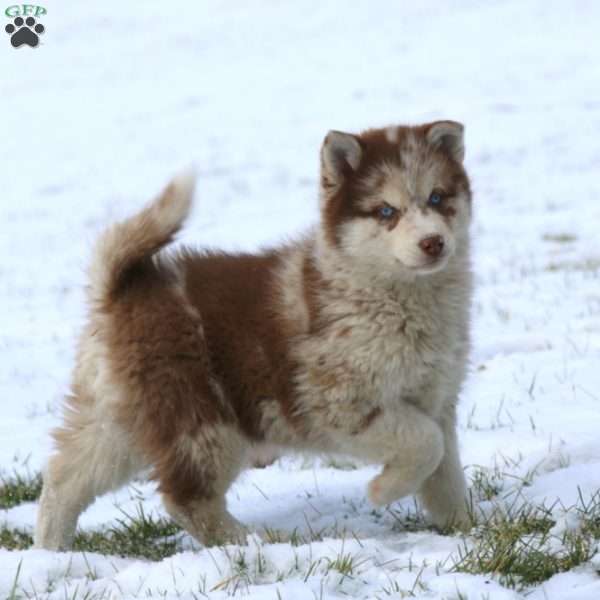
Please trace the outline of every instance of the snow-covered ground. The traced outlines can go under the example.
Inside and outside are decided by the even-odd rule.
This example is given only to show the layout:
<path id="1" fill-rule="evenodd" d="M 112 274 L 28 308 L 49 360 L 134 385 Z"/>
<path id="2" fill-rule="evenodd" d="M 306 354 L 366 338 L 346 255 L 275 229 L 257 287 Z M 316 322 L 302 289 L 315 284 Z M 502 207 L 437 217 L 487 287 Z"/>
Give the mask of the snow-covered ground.
<path id="1" fill-rule="evenodd" d="M 41 47 L 13 49 L 6 36 L 0 45 L 1 168 L 0 223 L 0 475 L 40 471 L 50 450 L 49 429 L 58 422 L 84 310 L 82 288 L 92 240 L 107 223 L 139 208 L 178 168 L 195 162 L 199 172 L 196 210 L 181 240 L 230 249 L 253 249 L 297 233 L 317 219 L 316 193 L 319 144 L 328 129 L 353 130 L 392 123 L 454 118 L 467 126 L 467 166 L 473 180 L 476 289 L 472 370 L 462 396 L 460 426 L 462 457 L 470 475 L 495 468 L 502 497 L 520 486 L 523 498 L 551 506 L 559 528 L 569 526 L 561 512 L 600 488 L 600 248 L 597 234 L 600 223 L 600 3 L 552 1 L 292 2 L 230 0 L 226 2 L 60 2 L 47 0 Z M 251 540 L 248 548 L 203 549 L 195 547 L 157 563 L 121 557 L 0 550 L 0 597 L 81 598 L 103 593 L 110 598 L 176 597 L 184 599 L 238 595 L 263 599 L 423 597 L 427 598 L 510 599 L 522 596 L 487 576 L 453 573 L 451 567 L 462 538 L 402 529 L 402 517 L 413 507 L 410 499 L 396 505 L 393 512 L 373 511 L 365 499 L 365 485 L 375 468 L 339 469 L 323 461 L 291 456 L 267 468 L 246 472 L 229 492 L 230 509 L 242 522 L 304 532 L 326 528 L 326 539 L 294 547 Z M 151 484 L 141 483 L 98 501 L 80 519 L 84 530 L 107 528 L 142 499 L 147 512 L 163 514 Z M 599 559 L 533 587 L 531 599 L 600 599 Z M 0 523 L 32 530 L 37 506 L 26 503 L 0 513 Z M 244 552 L 249 575 L 236 588 L 231 579 L 238 552 Z M 331 562 L 350 553 L 357 569 L 344 577 Z"/>

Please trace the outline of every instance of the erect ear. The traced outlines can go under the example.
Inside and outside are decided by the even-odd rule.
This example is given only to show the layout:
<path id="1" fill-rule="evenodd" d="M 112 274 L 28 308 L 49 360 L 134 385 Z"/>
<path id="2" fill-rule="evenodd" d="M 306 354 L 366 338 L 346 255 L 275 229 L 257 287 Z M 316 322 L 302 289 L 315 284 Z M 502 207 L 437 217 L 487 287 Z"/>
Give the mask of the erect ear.
<path id="1" fill-rule="evenodd" d="M 429 143 L 441 149 L 449 154 L 456 160 L 461 163 L 464 159 L 465 152 L 464 143 L 464 126 L 460 123 L 453 121 L 439 121 L 431 124 L 427 131 L 426 136 Z"/>
<path id="2" fill-rule="evenodd" d="M 362 156 L 362 148 L 358 138 L 350 134 L 337 131 L 329 131 L 323 143 L 321 151 L 322 168 L 325 175 L 333 182 L 343 179 L 345 175 L 357 170 L 360 164 Z"/>

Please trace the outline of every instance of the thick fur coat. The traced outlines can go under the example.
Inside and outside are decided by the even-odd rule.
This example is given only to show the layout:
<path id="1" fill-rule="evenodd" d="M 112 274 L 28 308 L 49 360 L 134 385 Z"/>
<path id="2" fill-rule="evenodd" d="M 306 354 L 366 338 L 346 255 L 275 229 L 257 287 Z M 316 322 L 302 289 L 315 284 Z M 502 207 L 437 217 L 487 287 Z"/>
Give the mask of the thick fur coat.
<path id="1" fill-rule="evenodd" d="M 225 492 L 253 454 L 290 449 L 344 453 L 383 465 L 383 471 L 368 484 L 368 496 L 375 505 L 384 505 L 409 494 L 418 494 L 436 525 L 466 525 L 465 484 L 457 446 L 455 408 L 467 361 L 471 281 L 469 257 L 470 185 L 463 166 L 463 126 L 447 120 L 414 127 L 392 127 L 354 135 L 330 131 L 321 149 L 320 224 L 302 240 L 258 255 L 163 250 L 181 227 L 192 205 L 193 176 L 177 177 L 154 202 L 137 215 L 110 228 L 98 241 L 90 272 L 89 323 L 82 335 L 63 426 L 54 433 L 57 448 L 46 470 L 36 532 L 37 546 L 64 550 L 72 543 L 79 514 L 99 495 L 124 484 L 142 470 L 150 468 L 170 515 L 194 536 L 205 544 L 244 539 L 245 529 L 226 511 Z"/>

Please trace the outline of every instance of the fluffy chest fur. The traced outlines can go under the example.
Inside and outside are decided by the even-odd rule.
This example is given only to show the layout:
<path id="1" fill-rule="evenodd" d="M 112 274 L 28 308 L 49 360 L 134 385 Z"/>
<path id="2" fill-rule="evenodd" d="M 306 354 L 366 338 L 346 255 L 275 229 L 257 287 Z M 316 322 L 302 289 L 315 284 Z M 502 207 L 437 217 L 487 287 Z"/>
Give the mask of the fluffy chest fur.
<path id="1" fill-rule="evenodd" d="M 439 414 L 445 401 L 453 400 L 463 378 L 467 341 L 469 280 L 468 269 L 462 269 L 460 277 L 451 269 L 440 276 L 386 286 L 359 286 L 343 274 L 325 284 L 315 293 L 318 310 L 309 332 L 297 337 L 293 346 L 293 358 L 299 366 L 296 377 L 299 411 L 312 421 L 352 434 L 365 429 L 378 414 L 393 415 L 402 402 L 410 402 L 433 416 Z"/>

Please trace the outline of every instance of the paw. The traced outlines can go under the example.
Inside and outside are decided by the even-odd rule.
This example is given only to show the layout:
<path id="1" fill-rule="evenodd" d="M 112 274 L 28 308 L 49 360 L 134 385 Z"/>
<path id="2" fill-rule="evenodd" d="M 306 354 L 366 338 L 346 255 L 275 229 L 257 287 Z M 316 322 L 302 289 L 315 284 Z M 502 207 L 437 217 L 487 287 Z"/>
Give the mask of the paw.
<path id="1" fill-rule="evenodd" d="M 406 481 L 402 478 L 401 473 L 397 472 L 389 467 L 385 467 L 383 472 L 372 480 L 368 486 L 368 497 L 371 503 L 376 506 L 383 506 L 391 503 L 403 497 L 416 493 L 419 485 L 414 482 Z"/>
<path id="2" fill-rule="evenodd" d="M 251 450 L 249 456 L 249 463 L 251 468 L 264 468 L 274 463 L 278 458 L 279 460 L 281 454 L 279 450 L 275 448 L 265 446 L 263 447 L 256 447 Z"/>
<path id="3" fill-rule="evenodd" d="M 34 18 L 30 16 L 25 20 L 20 16 L 15 18 L 12 24 L 6 25 L 5 30 L 7 34 L 11 35 L 11 45 L 16 48 L 25 44 L 31 47 L 36 47 L 39 42 L 39 34 L 42 34 L 46 30 L 42 24 L 37 24 Z"/>
<path id="4" fill-rule="evenodd" d="M 204 536 L 204 541 L 206 546 L 220 546 L 232 544 L 235 545 L 247 545 L 247 538 L 250 533 L 249 529 L 240 523 L 232 519 L 231 521 L 223 522 L 217 524 L 213 524 L 212 527 L 206 528 L 206 532 Z"/>
<path id="5" fill-rule="evenodd" d="M 370 481 L 368 485 L 368 493 L 367 491 L 368 498 L 371 503 L 376 506 L 381 506 L 386 504 L 382 491 L 381 476 L 379 476 Z"/>
<path id="6" fill-rule="evenodd" d="M 473 519 L 466 509 L 466 507 L 459 506 L 450 511 L 445 511 L 444 514 L 431 514 L 430 519 L 434 526 L 443 531 L 452 530 L 457 530 L 463 533 L 468 533 L 475 525 Z"/>

